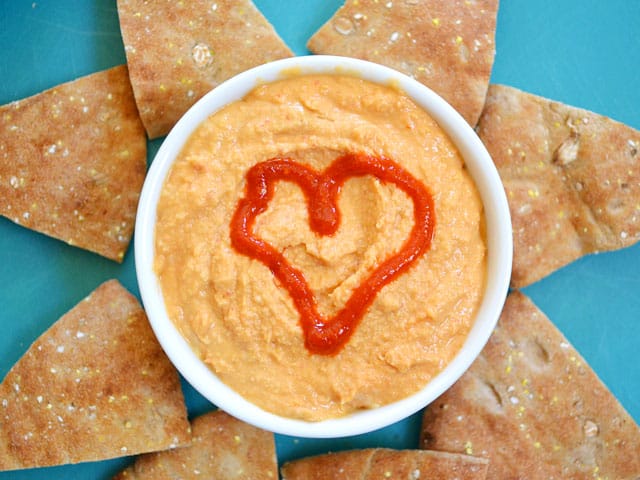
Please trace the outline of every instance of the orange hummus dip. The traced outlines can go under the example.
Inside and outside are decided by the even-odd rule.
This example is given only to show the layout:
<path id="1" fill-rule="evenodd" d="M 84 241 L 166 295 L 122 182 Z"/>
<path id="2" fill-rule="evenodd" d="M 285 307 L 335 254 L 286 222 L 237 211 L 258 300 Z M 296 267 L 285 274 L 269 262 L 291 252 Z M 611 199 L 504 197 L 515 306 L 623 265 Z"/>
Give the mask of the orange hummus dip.
<path id="1" fill-rule="evenodd" d="M 157 211 L 155 266 L 169 316 L 194 349 L 220 379 L 250 401 L 268 411 L 291 418 L 318 421 L 388 404 L 418 391 L 449 363 L 465 341 L 484 292 L 486 265 L 484 218 L 480 197 L 458 151 L 434 120 L 399 90 L 348 76 L 334 75 L 302 75 L 259 86 L 242 99 L 218 111 L 201 124 L 188 141 L 166 178 Z M 354 152 L 390 158 L 422 183 L 432 195 L 436 222 L 430 248 L 403 273 L 380 290 L 345 346 L 333 355 L 312 354 L 305 346 L 299 313 L 290 295 L 266 265 L 236 251 L 230 241 L 230 221 L 246 187 L 246 173 L 252 166 L 269 159 L 287 157 L 321 172 L 338 156 Z M 402 248 L 414 224 L 412 200 L 404 191 L 371 175 L 347 178 L 338 196 L 341 223 L 334 235 L 320 235 L 311 230 L 305 195 L 295 183 L 279 180 L 266 210 L 256 217 L 252 234 L 272 246 L 305 275 L 321 313 L 329 318 L 343 307 L 356 287 L 390 255 Z"/>

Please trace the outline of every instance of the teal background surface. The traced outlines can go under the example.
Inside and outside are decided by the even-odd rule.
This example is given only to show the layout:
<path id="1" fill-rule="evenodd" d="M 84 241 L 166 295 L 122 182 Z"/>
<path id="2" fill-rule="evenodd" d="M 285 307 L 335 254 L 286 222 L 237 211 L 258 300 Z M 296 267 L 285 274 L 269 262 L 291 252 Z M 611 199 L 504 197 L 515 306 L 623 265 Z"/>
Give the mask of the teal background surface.
<path id="1" fill-rule="evenodd" d="M 499 10 L 496 39 L 497 51 L 491 80 L 612 117 L 640 130 L 640 0 L 502 0 Z M 563 332 L 637 421 L 640 417 L 640 244 L 623 250 L 592 255 L 575 262 L 524 290 Z M 55 0 L 44 1 L 0 0 L 0 105 L 25 97 L 66 81 L 126 62 L 114 0 Z M 0 379 L 44 330 L 106 279 L 117 278 L 137 296 L 132 247 L 121 265 L 18 226 L 0 216 Z M 255 0 L 257 5 L 290 47 L 299 55 L 308 53 L 305 42 L 343 2 L 336 0 Z M 390 427 L 361 436 L 331 440 L 316 440 L 276 436 L 279 461 L 333 450 L 378 446 L 398 448 L 417 448 L 420 412 Z M 107 479 L 133 460 L 126 458 L 109 461 L 26 471 L 0 473 L 0 479 Z M 185 383 L 184 388 L 191 417 L 214 408 Z M 161 139 L 149 143 L 149 163 L 161 143 Z"/>

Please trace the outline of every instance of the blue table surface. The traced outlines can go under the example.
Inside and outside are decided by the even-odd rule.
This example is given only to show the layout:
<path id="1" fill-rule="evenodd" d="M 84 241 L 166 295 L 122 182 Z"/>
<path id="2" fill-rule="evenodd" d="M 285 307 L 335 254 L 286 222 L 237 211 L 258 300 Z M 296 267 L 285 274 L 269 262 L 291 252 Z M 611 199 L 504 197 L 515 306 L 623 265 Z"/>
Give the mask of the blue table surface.
<path id="1" fill-rule="evenodd" d="M 640 129 L 640 1 L 630 0 L 503 0 L 499 10 L 496 38 L 497 51 L 491 81 L 508 85 L 596 112 Z M 640 419 L 640 363 L 636 354 L 640 349 L 640 244 L 625 249 L 584 257 L 524 290 L 575 346 L 638 423 Z M 126 62 L 114 0 L 73 0 L 41 1 L 0 1 L 0 104 L 23 98 L 77 77 Z M 129 252 L 121 265 L 18 226 L 0 216 L 0 379 L 4 376 L 35 339 L 57 319 L 106 279 L 116 278 L 137 295 L 133 250 Z M 392 426 L 364 435 L 332 440 L 317 440 L 275 436 L 279 461 L 340 449 L 380 446 L 396 448 L 417 448 L 420 419 L 420 412 Z M 307 54 L 306 41 L 342 3 L 338 0 L 255 0 L 260 9 L 296 54 Z M 126 458 L 100 462 L 0 474 L 0 479 L 107 479 L 133 460 Z M 214 408 L 185 383 L 184 388 L 190 415 L 196 415 Z M 149 143 L 149 162 L 161 144 L 161 139 Z"/>

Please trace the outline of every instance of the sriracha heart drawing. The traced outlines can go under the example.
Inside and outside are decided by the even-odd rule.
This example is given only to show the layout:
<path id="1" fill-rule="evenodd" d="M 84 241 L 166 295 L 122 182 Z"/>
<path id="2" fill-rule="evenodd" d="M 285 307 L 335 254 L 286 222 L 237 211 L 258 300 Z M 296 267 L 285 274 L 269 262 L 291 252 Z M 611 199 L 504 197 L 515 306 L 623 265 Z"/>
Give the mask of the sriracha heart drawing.
<path id="1" fill-rule="evenodd" d="M 346 344 L 381 288 L 402 274 L 429 249 L 434 234 L 435 224 L 433 197 L 424 184 L 391 159 L 360 153 L 349 153 L 338 157 L 321 173 L 289 158 L 274 158 L 256 164 L 247 171 L 245 196 L 239 200 L 230 225 L 231 245 L 239 252 L 266 265 L 289 293 L 298 312 L 307 350 L 313 354 L 334 355 Z M 342 187 L 347 178 L 371 175 L 404 191 L 413 202 L 414 225 L 403 246 L 374 269 L 366 279 L 354 290 L 342 309 L 332 317 L 326 318 L 319 313 L 316 300 L 302 272 L 291 265 L 281 252 L 255 235 L 252 230 L 257 216 L 265 211 L 273 195 L 275 183 L 279 181 L 293 182 L 301 188 L 306 198 L 311 231 L 324 236 L 335 234 L 340 225 L 340 213 L 337 202 Z"/>

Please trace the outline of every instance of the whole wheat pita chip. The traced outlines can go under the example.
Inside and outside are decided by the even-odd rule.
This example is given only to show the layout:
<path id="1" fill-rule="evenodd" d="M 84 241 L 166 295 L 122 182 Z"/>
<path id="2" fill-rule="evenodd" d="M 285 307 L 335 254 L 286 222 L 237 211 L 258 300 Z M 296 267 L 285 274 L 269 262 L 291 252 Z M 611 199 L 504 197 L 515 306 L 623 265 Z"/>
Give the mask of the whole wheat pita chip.
<path id="1" fill-rule="evenodd" d="M 0 106 L 0 214 L 21 225 L 120 262 L 123 258 L 131 239 L 138 200 L 146 169 L 146 140 L 133 97 L 125 66 L 118 66 L 58 86 L 31 97 Z"/>
<path id="2" fill-rule="evenodd" d="M 380 448 L 352 450 L 309 457 L 287 463 L 282 468 L 282 480 L 322 480 L 329 479 L 338 480 L 342 479 L 347 480 L 357 479 L 364 480 L 384 479 L 413 480 L 477 480 L 486 478 L 487 463 L 486 459 L 466 455 L 422 450 L 396 450 Z"/>
<path id="3" fill-rule="evenodd" d="M 278 476 L 274 437 L 273 433 L 259 429 L 234 418 L 219 410 L 202 415 L 193 420 L 192 425 L 193 440 L 190 446 L 169 451 L 147 454 L 138 458 L 134 464 L 114 477 L 115 480 L 164 480 L 183 479 L 268 480 L 276 480 Z"/>
<path id="4" fill-rule="evenodd" d="M 156 341 L 145 314 L 137 300 L 113 279 L 103 284 L 61 318 L 36 341 L 13 367 L 0 385 L 0 470 L 8 470 L 101 460 L 121 456 L 170 448 L 186 444 L 190 437 L 185 405 L 177 373 Z"/>
<path id="5" fill-rule="evenodd" d="M 521 293 L 516 292 L 509 295 L 497 327 L 482 353 L 456 384 L 428 407 L 424 414 L 421 443 L 424 448 L 480 455 L 489 459 L 488 478 L 499 480 L 526 478 L 537 479 L 603 479 L 636 480 L 640 474 L 640 430 L 633 420 L 577 352 L 537 307 Z"/>
<path id="6" fill-rule="evenodd" d="M 474 127 L 482 110 L 489 81 L 495 53 L 495 35 L 498 0 L 410 0 L 406 1 L 366 0 L 348 0 L 309 40 L 308 47 L 313 53 L 341 55 L 363 59 L 386 65 L 411 76 L 429 87 L 450 103 Z"/>
<path id="7" fill-rule="evenodd" d="M 194 0 L 186 2 L 151 2 L 144 0 L 118 0 L 117 4 L 121 30 L 132 84 L 138 108 L 149 138 L 154 138 L 167 134 L 180 117 L 202 96 L 223 81 L 249 68 L 280 58 L 291 57 L 292 53 L 279 37 L 273 28 L 257 9 L 250 0 L 220 0 L 214 1 Z"/>
<path id="8" fill-rule="evenodd" d="M 504 86 L 491 85 L 477 131 L 493 158 L 505 187 L 511 211 L 514 233 L 514 250 L 512 286 L 520 287 L 533 283 L 585 254 L 621 248 L 640 241 L 640 132 L 603 116 Z"/>

